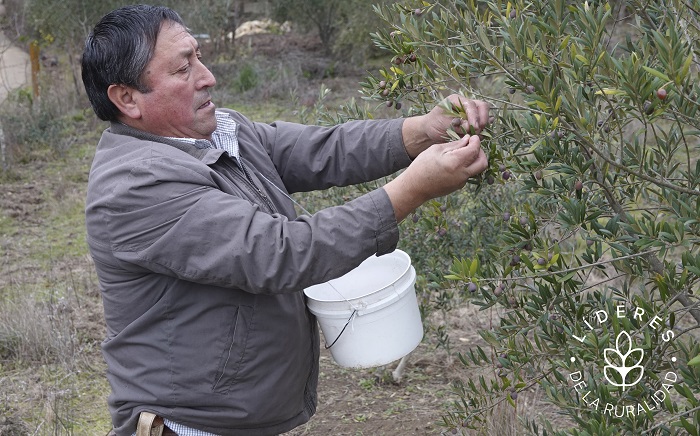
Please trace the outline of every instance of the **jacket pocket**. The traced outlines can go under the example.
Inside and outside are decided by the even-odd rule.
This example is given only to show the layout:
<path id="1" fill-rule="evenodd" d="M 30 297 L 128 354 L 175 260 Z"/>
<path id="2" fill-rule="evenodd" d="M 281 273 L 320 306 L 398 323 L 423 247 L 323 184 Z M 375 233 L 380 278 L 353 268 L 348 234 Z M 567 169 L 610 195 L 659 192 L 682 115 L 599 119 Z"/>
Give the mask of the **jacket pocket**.
<path id="1" fill-rule="evenodd" d="M 248 306 L 238 306 L 231 321 L 224 347 L 220 356 L 215 378 L 212 387 L 214 393 L 226 394 L 235 382 L 237 374 L 245 361 L 249 334 L 252 320 L 253 308 Z"/>

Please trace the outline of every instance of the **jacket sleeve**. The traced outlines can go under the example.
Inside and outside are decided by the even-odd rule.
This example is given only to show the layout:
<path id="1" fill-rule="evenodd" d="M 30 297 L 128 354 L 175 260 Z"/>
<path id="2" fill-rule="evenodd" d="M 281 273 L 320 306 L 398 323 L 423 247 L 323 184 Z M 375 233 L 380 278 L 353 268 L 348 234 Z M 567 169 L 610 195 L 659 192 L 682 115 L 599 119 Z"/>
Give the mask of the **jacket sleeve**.
<path id="1" fill-rule="evenodd" d="M 279 293 L 292 292 L 342 275 L 373 254 L 382 254 L 393 250 L 398 242 L 398 229 L 388 197 L 383 189 L 373 191 L 343 205 L 326 209 L 313 215 L 290 220 L 279 214 L 267 214 L 248 201 L 217 189 L 213 173 L 204 173 L 196 163 L 155 155 L 138 161 L 131 169 L 125 182 L 119 184 L 110 201 L 100 209 L 109 234 L 112 253 L 122 267 L 137 273 L 151 271 L 184 280 L 259 293 Z"/>
<path id="2" fill-rule="evenodd" d="M 272 124 L 252 123 L 237 113 L 233 116 L 242 126 L 239 139 L 242 144 L 261 143 L 275 166 L 288 192 L 303 192 L 328 188 L 332 186 L 345 186 L 374 180 L 391 174 L 408 166 L 411 160 L 405 149 L 401 133 L 403 119 L 351 121 L 334 127 L 309 126 L 279 121 Z M 254 134 L 255 138 L 248 139 L 246 135 Z"/>

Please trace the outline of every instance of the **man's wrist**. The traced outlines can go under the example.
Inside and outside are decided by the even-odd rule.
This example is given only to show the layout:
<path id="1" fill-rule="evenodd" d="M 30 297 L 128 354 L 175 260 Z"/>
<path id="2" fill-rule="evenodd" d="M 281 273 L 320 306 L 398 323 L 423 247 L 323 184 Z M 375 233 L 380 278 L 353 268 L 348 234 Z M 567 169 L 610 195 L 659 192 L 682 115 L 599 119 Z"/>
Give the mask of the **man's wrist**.
<path id="1" fill-rule="evenodd" d="M 405 149 L 411 159 L 415 159 L 418 155 L 432 144 L 430 139 L 425 131 L 425 115 L 417 116 L 405 118 L 402 127 L 402 136 Z"/>
<path id="2" fill-rule="evenodd" d="M 394 210 L 396 221 L 400 222 L 424 203 L 430 199 L 411 186 L 411 181 L 407 179 L 405 173 L 403 173 L 385 185 L 384 189 L 388 196 Z"/>

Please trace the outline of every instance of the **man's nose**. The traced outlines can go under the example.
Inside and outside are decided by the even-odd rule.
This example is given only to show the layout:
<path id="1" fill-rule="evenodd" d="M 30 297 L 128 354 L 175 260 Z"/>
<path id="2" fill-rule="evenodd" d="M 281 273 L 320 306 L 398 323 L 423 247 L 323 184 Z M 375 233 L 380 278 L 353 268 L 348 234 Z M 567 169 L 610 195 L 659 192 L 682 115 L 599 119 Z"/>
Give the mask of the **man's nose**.
<path id="1" fill-rule="evenodd" d="M 200 63 L 201 68 L 200 75 L 198 82 L 199 87 L 212 87 L 216 85 L 216 78 L 211 72 L 204 64 Z"/>

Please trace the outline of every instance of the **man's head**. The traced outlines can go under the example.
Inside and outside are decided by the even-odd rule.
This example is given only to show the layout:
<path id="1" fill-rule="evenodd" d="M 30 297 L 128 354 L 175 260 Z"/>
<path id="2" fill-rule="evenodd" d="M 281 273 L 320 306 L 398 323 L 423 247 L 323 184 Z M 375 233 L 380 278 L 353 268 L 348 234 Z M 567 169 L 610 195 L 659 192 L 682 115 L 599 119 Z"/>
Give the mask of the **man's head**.
<path id="1" fill-rule="evenodd" d="M 98 117 L 106 121 L 119 121 L 136 128 L 162 136 L 208 138 L 216 127 L 215 108 L 210 99 L 209 90 L 216 83 L 212 73 L 199 61 L 199 47 L 176 12 L 166 7 L 137 5 L 124 7 L 111 12 L 101 19 L 87 39 L 82 60 L 82 77 L 89 99 Z"/>

